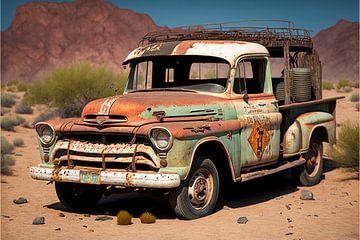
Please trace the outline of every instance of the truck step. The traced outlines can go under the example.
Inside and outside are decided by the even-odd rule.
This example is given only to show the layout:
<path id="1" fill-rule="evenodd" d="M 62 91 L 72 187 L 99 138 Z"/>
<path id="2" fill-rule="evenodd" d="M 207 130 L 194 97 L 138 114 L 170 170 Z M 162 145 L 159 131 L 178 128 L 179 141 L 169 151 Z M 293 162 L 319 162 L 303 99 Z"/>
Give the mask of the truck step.
<path id="1" fill-rule="evenodd" d="M 278 165 L 274 168 L 268 169 L 264 169 L 251 172 L 247 173 L 241 174 L 241 182 L 243 182 L 255 179 L 261 177 L 279 172 L 284 170 L 289 169 L 293 167 L 301 165 L 305 163 L 305 159 L 301 158 L 300 159 L 290 162 L 284 162 L 283 164 L 279 165 Z"/>

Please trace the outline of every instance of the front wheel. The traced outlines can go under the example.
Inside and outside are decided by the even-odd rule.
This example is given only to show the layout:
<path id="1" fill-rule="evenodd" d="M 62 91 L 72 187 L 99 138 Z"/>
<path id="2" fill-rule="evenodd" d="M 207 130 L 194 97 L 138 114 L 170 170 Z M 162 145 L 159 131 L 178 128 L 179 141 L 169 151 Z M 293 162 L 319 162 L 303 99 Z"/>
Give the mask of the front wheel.
<path id="1" fill-rule="evenodd" d="M 304 156 L 306 161 L 304 165 L 292 169 L 293 174 L 296 179 L 301 185 L 306 186 L 312 186 L 317 184 L 321 181 L 323 170 L 323 145 L 321 141 L 317 137 L 313 137 L 310 142 L 308 152 Z"/>
<path id="2" fill-rule="evenodd" d="M 193 166 L 187 179 L 181 183 L 179 187 L 170 192 L 169 197 L 171 207 L 177 216 L 181 219 L 196 219 L 210 214 L 215 210 L 219 192 L 219 176 L 215 165 L 209 158 L 197 157 L 194 161 Z"/>
<path id="3" fill-rule="evenodd" d="M 62 182 L 55 182 L 55 186 L 57 195 L 60 201 L 67 209 L 77 211 L 86 210 L 90 210 L 96 206 L 100 200 L 103 194 L 102 188 L 99 186 L 83 184 L 72 183 Z"/>

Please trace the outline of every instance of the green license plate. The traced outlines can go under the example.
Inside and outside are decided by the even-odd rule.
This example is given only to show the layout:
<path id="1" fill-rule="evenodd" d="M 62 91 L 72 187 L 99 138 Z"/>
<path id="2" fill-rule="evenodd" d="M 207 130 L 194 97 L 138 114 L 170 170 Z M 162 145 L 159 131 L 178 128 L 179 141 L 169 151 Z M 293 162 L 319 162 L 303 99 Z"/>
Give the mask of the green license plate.
<path id="1" fill-rule="evenodd" d="M 81 183 L 94 184 L 100 184 L 100 177 L 99 173 L 95 172 L 84 171 L 80 171 L 80 181 Z"/>

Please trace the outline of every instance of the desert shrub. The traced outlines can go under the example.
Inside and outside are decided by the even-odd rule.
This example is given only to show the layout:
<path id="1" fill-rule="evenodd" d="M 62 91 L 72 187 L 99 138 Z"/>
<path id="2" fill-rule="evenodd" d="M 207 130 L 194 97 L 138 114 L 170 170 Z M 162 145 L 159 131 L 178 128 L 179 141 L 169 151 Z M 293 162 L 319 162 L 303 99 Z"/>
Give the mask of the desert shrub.
<path id="1" fill-rule="evenodd" d="M 19 125 L 23 126 L 21 127 L 27 128 L 31 128 L 30 124 L 27 122 L 25 122 Z"/>
<path id="2" fill-rule="evenodd" d="M 350 86 L 345 86 L 344 88 L 343 86 L 343 91 L 346 93 L 350 93 L 352 91 L 352 87 Z"/>
<path id="3" fill-rule="evenodd" d="M 353 93 L 350 97 L 350 101 L 354 102 L 358 102 L 359 100 L 359 92 L 355 92 L 357 93 Z"/>
<path id="4" fill-rule="evenodd" d="M 342 124 L 339 132 L 336 145 L 331 147 L 330 152 L 330 156 L 338 163 L 342 166 L 347 167 L 355 168 L 358 172 L 359 168 L 359 124 L 354 122 L 347 122 Z"/>
<path id="5" fill-rule="evenodd" d="M 128 211 L 124 210 L 120 210 L 117 215 L 117 224 L 120 225 L 131 225 L 131 223 L 132 217 Z"/>
<path id="6" fill-rule="evenodd" d="M 18 84 L 18 81 L 16 80 L 9 80 L 11 81 L 7 82 L 7 86 L 14 86 Z"/>
<path id="7" fill-rule="evenodd" d="M 26 121 L 24 118 L 18 115 L 16 115 L 15 118 L 18 124 L 19 125 L 24 124 Z"/>
<path id="8" fill-rule="evenodd" d="M 15 110 L 16 113 L 21 114 L 32 114 L 33 112 L 33 110 L 31 106 L 23 104 L 24 103 L 19 103 L 21 104 L 16 105 Z"/>
<path id="9" fill-rule="evenodd" d="M 1 129 L 3 129 L 9 131 L 14 131 L 14 127 L 19 125 L 20 124 L 18 120 L 18 119 L 14 118 L 16 117 L 10 116 L 2 116 L 1 119 Z"/>
<path id="10" fill-rule="evenodd" d="M 359 81 L 353 81 L 351 84 L 352 87 L 355 88 L 359 88 Z"/>
<path id="11" fill-rule="evenodd" d="M 24 142 L 22 138 L 15 138 L 13 141 L 13 145 L 16 147 L 20 147 L 24 145 Z"/>
<path id="12" fill-rule="evenodd" d="M 126 74 L 115 74 L 108 68 L 104 66 L 93 68 L 88 63 L 82 63 L 73 65 L 57 68 L 47 75 L 43 76 L 40 80 L 33 83 L 28 92 L 28 96 L 24 97 L 26 102 L 30 103 L 30 105 L 39 103 L 58 108 L 59 112 L 62 117 L 71 117 L 80 115 L 83 107 L 90 101 L 99 98 L 115 95 L 114 89 L 119 89 L 116 93 L 122 93 L 126 82 Z"/>
<path id="13" fill-rule="evenodd" d="M 9 109 L 1 108 L 1 116 L 5 115 L 6 114 L 10 113 L 10 110 Z"/>
<path id="14" fill-rule="evenodd" d="M 344 89 L 342 88 L 349 86 L 347 87 L 351 87 L 351 82 L 347 80 L 340 80 L 337 84 L 337 89 L 339 90 Z"/>
<path id="15" fill-rule="evenodd" d="M 14 147 L 5 137 L 1 136 L 1 155 L 9 154 L 13 151 Z"/>
<path id="16" fill-rule="evenodd" d="M 13 94 L 3 93 L 2 92 L 1 99 L 1 107 L 12 107 L 15 103 L 15 96 Z"/>
<path id="17" fill-rule="evenodd" d="M 325 90 L 330 90 L 334 89 L 333 83 L 329 81 L 323 81 L 322 84 L 322 88 Z"/>
<path id="18" fill-rule="evenodd" d="M 25 83 L 21 83 L 17 84 L 17 91 L 20 92 L 26 92 L 29 88 L 29 84 Z"/>
<path id="19" fill-rule="evenodd" d="M 145 223 L 147 224 L 154 223 L 156 222 L 156 218 L 153 214 L 148 212 L 145 212 L 140 215 L 140 219 L 141 223 Z"/>
<path id="20" fill-rule="evenodd" d="M 45 121 L 51 119 L 55 117 L 55 113 L 53 112 L 45 112 L 47 113 L 42 113 L 37 116 L 34 120 L 32 124 L 35 125 L 36 123 Z"/>
<path id="21" fill-rule="evenodd" d="M 15 160 L 13 156 L 9 155 L 5 154 L 7 155 L 1 155 L 1 174 L 6 175 L 12 175 L 13 173 L 11 167 L 11 166 L 15 165 Z"/>

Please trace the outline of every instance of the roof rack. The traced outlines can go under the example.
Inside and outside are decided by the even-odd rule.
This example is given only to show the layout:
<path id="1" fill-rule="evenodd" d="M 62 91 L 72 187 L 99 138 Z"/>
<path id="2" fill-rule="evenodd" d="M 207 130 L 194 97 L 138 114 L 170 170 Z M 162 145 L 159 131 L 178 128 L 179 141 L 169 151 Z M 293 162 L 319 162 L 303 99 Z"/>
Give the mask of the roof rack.
<path id="1" fill-rule="evenodd" d="M 149 44 L 159 42 L 164 42 L 190 40 L 227 40 L 246 41 L 259 43 L 268 48 L 277 47 L 283 47 L 286 41 L 290 48 L 312 49 L 313 45 L 309 32 L 311 30 L 296 28 L 293 22 L 281 20 L 244 20 L 246 21 L 229 22 L 201 25 L 177 27 L 172 29 L 168 29 L 149 33 L 144 36 L 139 45 Z M 271 23 L 272 25 L 281 24 L 286 26 L 273 27 L 265 26 L 252 26 L 253 23 Z M 244 26 L 243 23 L 247 23 L 251 26 Z"/>

